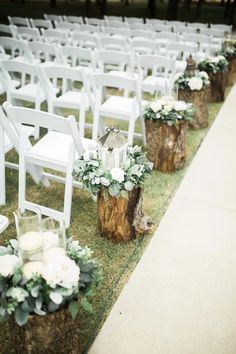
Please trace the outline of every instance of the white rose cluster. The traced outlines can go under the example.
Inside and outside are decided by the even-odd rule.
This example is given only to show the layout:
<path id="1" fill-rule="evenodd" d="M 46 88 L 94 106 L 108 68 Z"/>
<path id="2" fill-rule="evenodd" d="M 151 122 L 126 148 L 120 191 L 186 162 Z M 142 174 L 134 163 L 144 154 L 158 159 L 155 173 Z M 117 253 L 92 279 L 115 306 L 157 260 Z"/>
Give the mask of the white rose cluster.
<path id="1" fill-rule="evenodd" d="M 125 178 L 124 177 L 124 170 L 120 168 L 113 168 L 112 170 L 111 168 L 111 173 L 112 179 L 120 183 L 123 182 Z"/>
<path id="2" fill-rule="evenodd" d="M 203 86 L 203 80 L 199 77 L 191 77 L 189 80 L 188 84 L 191 90 L 201 90 Z"/>
<path id="3" fill-rule="evenodd" d="M 15 269 L 20 265 L 20 261 L 18 257 L 15 255 L 6 254 L 1 256 L 0 257 L 0 275 L 3 277 L 8 277 L 14 274 Z"/>

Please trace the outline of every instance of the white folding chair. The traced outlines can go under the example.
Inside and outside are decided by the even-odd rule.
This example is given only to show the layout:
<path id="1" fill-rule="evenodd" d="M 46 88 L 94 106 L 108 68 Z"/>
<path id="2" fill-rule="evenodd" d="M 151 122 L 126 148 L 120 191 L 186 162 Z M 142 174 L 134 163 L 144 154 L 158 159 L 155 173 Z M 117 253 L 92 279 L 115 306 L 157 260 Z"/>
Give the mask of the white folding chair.
<path id="1" fill-rule="evenodd" d="M 133 64 L 131 54 L 130 52 L 125 52 L 110 50 L 97 50 L 95 49 L 94 51 L 97 64 L 98 70 L 102 73 L 110 72 L 110 74 L 116 74 L 120 75 L 124 77 L 132 77 L 133 73 Z"/>
<path id="2" fill-rule="evenodd" d="M 46 66 L 42 68 L 44 74 L 45 84 L 45 91 L 47 91 L 48 109 L 48 113 L 55 113 L 59 114 L 63 116 L 63 112 L 62 109 L 70 109 L 79 110 L 79 128 L 81 137 L 84 137 L 85 123 L 85 114 L 92 106 L 90 93 L 88 87 L 88 83 L 85 79 L 82 68 L 78 69 L 67 67 L 53 65 L 55 66 Z M 57 86 L 59 82 L 60 86 Z"/>
<path id="3" fill-rule="evenodd" d="M 84 17 L 85 24 L 87 24 L 97 26 L 102 26 L 104 25 L 104 21 L 103 19 L 93 18 Z"/>
<path id="4" fill-rule="evenodd" d="M 61 22 L 63 20 L 61 15 L 48 14 L 44 14 L 43 16 L 45 20 L 50 20 L 51 22 L 58 21 L 56 22 Z"/>
<path id="5" fill-rule="evenodd" d="M 107 34 L 101 34 L 99 39 L 100 43 L 101 49 L 124 51 L 127 51 L 128 49 L 128 44 L 127 39 L 125 36 L 121 36 L 121 35 L 118 37 Z"/>
<path id="6" fill-rule="evenodd" d="M 153 94 L 159 92 L 162 94 L 168 94 L 171 90 L 173 85 L 173 81 L 175 73 L 175 60 L 163 56 L 155 55 L 138 55 L 137 58 L 138 66 L 139 70 L 144 70 L 144 75 L 142 85 L 142 91 L 147 92 Z"/>
<path id="7" fill-rule="evenodd" d="M 56 21 L 54 22 L 56 30 L 67 31 L 69 34 L 71 31 L 78 30 L 80 27 L 80 25 L 76 23 L 66 22 L 60 22 Z"/>
<path id="8" fill-rule="evenodd" d="M 6 161 L 5 160 L 5 156 L 8 152 L 14 148 L 18 154 L 19 153 L 20 139 L 20 133 L 7 117 L 1 106 L 0 107 L 0 205 L 5 205 L 6 201 L 6 194 L 5 187 L 6 183 L 5 178 L 5 167 L 13 169 L 18 169 L 18 164 Z M 28 171 L 31 175 L 35 182 L 38 183 L 41 181 L 44 182 L 39 169 L 38 171 L 31 166 L 27 166 Z M 25 126 L 24 124 L 23 128 L 27 136 L 35 136 L 35 128 L 31 126 Z"/>
<path id="9" fill-rule="evenodd" d="M 107 117 L 128 122 L 128 130 L 123 132 L 127 134 L 129 143 L 132 144 L 134 137 L 142 138 L 144 145 L 146 144 L 145 127 L 142 112 L 141 102 L 140 85 L 139 80 L 112 75 L 107 73 L 101 74 L 91 74 L 91 78 L 95 95 L 94 116 L 93 135 L 93 139 L 97 139 L 98 135 L 105 132 L 105 128 L 102 119 Z M 133 93 L 133 96 L 127 97 L 116 95 L 113 89 L 112 95 L 108 96 L 107 93 L 110 88 L 121 90 L 126 90 Z M 141 134 L 135 133 L 135 124 L 138 119 L 140 119 L 141 127 Z"/>
<path id="10" fill-rule="evenodd" d="M 129 43 L 130 45 L 130 49 L 136 53 L 143 54 L 156 54 L 158 49 L 158 46 L 156 42 L 150 39 L 146 38 L 147 39 L 143 39 L 135 38 L 135 37 L 131 39 Z"/>
<path id="11" fill-rule="evenodd" d="M 211 37 L 207 35 L 195 34 L 183 33 L 183 40 L 190 43 L 197 43 L 198 45 L 198 49 L 200 53 L 197 54 L 208 56 L 211 54 L 211 49 L 212 41 Z"/>
<path id="12" fill-rule="evenodd" d="M 14 17 L 8 16 L 8 20 L 10 25 L 24 26 L 29 27 L 30 27 L 30 23 L 28 18 L 18 17 Z"/>
<path id="13" fill-rule="evenodd" d="M 28 209 L 33 211 L 37 208 L 43 214 L 60 221 L 64 221 L 67 229 L 70 225 L 71 209 L 72 200 L 73 184 L 81 188 L 81 184 L 73 182 L 72 174 L 74 162 L 83 152 L 87 148 L 96 148 L 96 143 L 88 139 L 81 139 L 75 119 L 72 115 L 66 118 L 41 111 L 20 107 L 8 106 L 7 113 L 11 120 L 18 124 L 40 124 L 40 126 L 49 130 L 37 143 L 32 146 L 28 138 L 21 128 L 20 141 L 19 166 L 19 208 L 22 210 Z M 59 211 L 49 207 L 26 200 L 26 167 L 27 163 L 42 168 L 48 168 L 56 172 L 54 179 L 65 184 L 65 191 L 64 196 L 63 211 Z M 65 174 L 64 178 L 57 175 L 58 172 Z M 52 173 L 50 178 L 53 179 Z"/>

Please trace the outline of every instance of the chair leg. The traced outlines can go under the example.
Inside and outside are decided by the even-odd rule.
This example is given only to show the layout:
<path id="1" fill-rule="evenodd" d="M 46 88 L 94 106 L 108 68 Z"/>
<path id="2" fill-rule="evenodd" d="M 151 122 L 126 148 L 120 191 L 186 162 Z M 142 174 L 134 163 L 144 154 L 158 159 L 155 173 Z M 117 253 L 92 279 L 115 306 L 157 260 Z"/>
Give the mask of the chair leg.
<path id="1" fill-rule="evenodd" d="M 19 160 L 19 170 L 18 175 L 19 180 L 18 185 L 19 195 L 18 206 L 20 210 L 24 211 L 25 209 L 25 204 L 26 184 L 26 167 L 25 154 L 24 156 L 25 149 L 24 142 L 21 135 L 20 139 L 20 143 Z"/>
<path id="2" fill-rule="evenodd" d="M 68 228 L 69 228 L 70 224 L 71 212 L 72 199 L 73 187 L 73 179 L 72 175 L 74 158 L 74 148 L 72 147 L 71 146 L 69 154 L 69 158 L 67 166 L 66 177 L 65 185 L 64 202 L 64 217 L 65 227 Z"/>
<path id="3" fill-rule="evenodd" d="M 0 205 L 5 205 L 6 201 L 5 178 L 5 162 L 4 143 L 4 132 L 2 127 L 0 125 L 0 145 L 1 143 L 0 150 Z"/>
<path id="4" fill-rule="evenodd" d="M 146 145 L 146 131 L 145 124 L 143 116 L 140 117 L 141 127 L 142 133 L 143 143 L 145 147 Z"/>
<path id="5" fill-rule="evenodd" d="M 131 146 L 133 143 L 133 138 L 134 134 L 135 122 L 134 116 L 131 116 L 130 118 L 128 130 L 128 142 Z"/>
<path id="6" fill-rule="evenodd" d="M 99 120 L 99 113 L 96 107 L 95 106 L 94 112 L 93 127 L 92 134 L 92 138 L 93 140 L 97 140 L 98 136 Z"/>

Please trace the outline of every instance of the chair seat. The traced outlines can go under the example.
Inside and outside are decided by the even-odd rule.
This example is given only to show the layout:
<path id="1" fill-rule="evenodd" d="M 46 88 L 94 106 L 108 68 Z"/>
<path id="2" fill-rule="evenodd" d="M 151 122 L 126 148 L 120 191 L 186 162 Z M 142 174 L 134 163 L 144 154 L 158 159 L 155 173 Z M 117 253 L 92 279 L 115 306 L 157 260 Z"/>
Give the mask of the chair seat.
<path id="1" fill-rule="evenodd" d="M 81 96 L 82 98 L 81 92 L 71 91 L 67 91 L 67 92 L 63 94 L 59 97 L 55 99 L 52 101 L 53 105 L 53 106 L 60 107 L 64 107 L 73 109 L 78 109 L 79 106 L 80 108 L 81 102 Z M 85 96 L 84 105 L 86 111 L 89 107 L 89 101 L 87 96 Z"/>
<path id="2" fill-rule="evenodd" d="M 60 132 L 51 131 L 48 133 L 25 154 L 29 162 L 32 162 L 40 166 L 57 169 L 59 171 L 65 172 L 67 167 L 68 157 L 70 147 L 73 140 L 71 136 Z M 81 139 L 85 149 L 92 149 L 96 148 L 96 143 L 89 139 Z M 75 155 L 75 159 L 79 158 L 77 152 Z"/>
<path id="3" fill-rule="evenodd" d="M 30 83 L 31 84 L 26 84 L 26 85 L 12 91 L 12 95 L 14 95 L 14 98 L 23 99 L 34 102 L 35 100 L 36 95 L 38 95 L 37 86 L 36 84 Z M 43 102 L 46 98 L 43 90 L 41 89 L 43 88 L 39 88 L 40 103 L 41 102 Z"/>
<path id="4" fill-rule="evenodd" d="M 2 233 L 7 227 L 9 223 L 8 218 L 6 216 L 0 215 L 0 233 Z"/>
<path id="5" fill-rule="evenodd" d="M 100 106 L 99 111 L 100 115 L 108 117 L 112 116 L 112 117 L 116 116 L 117 118 L 122 119 L 129 120 L 130 114 L 131 116 L 133 102 L 134 98 L 130 98 L 115 96 L 111 96 Z M 135 120 L 139 117 L 139 111 L 137 106 L 135 107 L 137 107 Z"/>

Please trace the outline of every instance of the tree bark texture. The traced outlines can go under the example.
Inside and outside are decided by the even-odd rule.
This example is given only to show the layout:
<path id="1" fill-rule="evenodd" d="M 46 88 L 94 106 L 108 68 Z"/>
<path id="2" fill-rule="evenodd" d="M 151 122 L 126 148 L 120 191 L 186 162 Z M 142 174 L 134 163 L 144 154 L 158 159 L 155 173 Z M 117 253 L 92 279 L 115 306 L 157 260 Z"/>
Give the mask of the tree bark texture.
<path id="1" fill-rule="evenodd" d="M 143 212 L 143 189 L 139 188 L 136 188 L 129 192 L 128 193 L 128 198 L 111 196 L 106 190 L 99 191 L 97 198 L 99 227 L 101 235 L 115 242 L 125 242 L 134 239 L 143 234 L 151 229 L 152 225 L 150 218 L 146 217 Z"/>
<path id="2" fill-rule="evenodd" d="M 195 111 L 194 110 L 194 115 L 192 119 L 188 124 L 190 128 L 196 129 L 200 129 L 204 128 L 208 126 L 208 113 L 207 102 L 208 88 L 204 88 L 206 89 L 198 90 L 179 90 L 178 93 L 178 99 L 192 104 Z"/>
<path id="3" fill-rule="evenodd" d="M 208 97 L 208 102 L 214 103 L 215 102 L 220 102 L 224 101 L 225 97 L 225 89 L 227 81 L 227 72 L 220 72 L 214 73 L 210 72 L 208 73 L 210 82 L 211 82 Z"/>
<path id="4" fill-rule="evenodd" d="M 154 163 L 154 168 L 162 172 L 172 172 L 182 168 L 185 162 L 186 158 L 186 141 L 185 143 L 186 128 L 187 124 L 184 122 L 178 122 L 177 124 L 170 126 L 166 124 L 154 121 L 149 120 L 145 120 L 147 140 L 147 158 Z"/>
<path id="5" fill-rule="evenodd" d="M 234 58 L 232 58 L 228 60 L 229 62 L 228 80 L 228 84 L 231 85 L 233 85 L 235 82 L 236 66 L 236 57 Z"/>
<path id="6" fill-rule="evenodd" d="M 16 324 L 13 318 L 9 321 L 10 333 L 10 342 L 14 348 L 14 354 L 39 354 L 43 353 L 48 354 L 78 354 L 82 352 L 79 343 L 79 329 L 78 318 L 73 320 L 66 307 L 56 312 L 45 315 L 47 316 L 30 315 L 27 324 L 21 327 Z"/>

